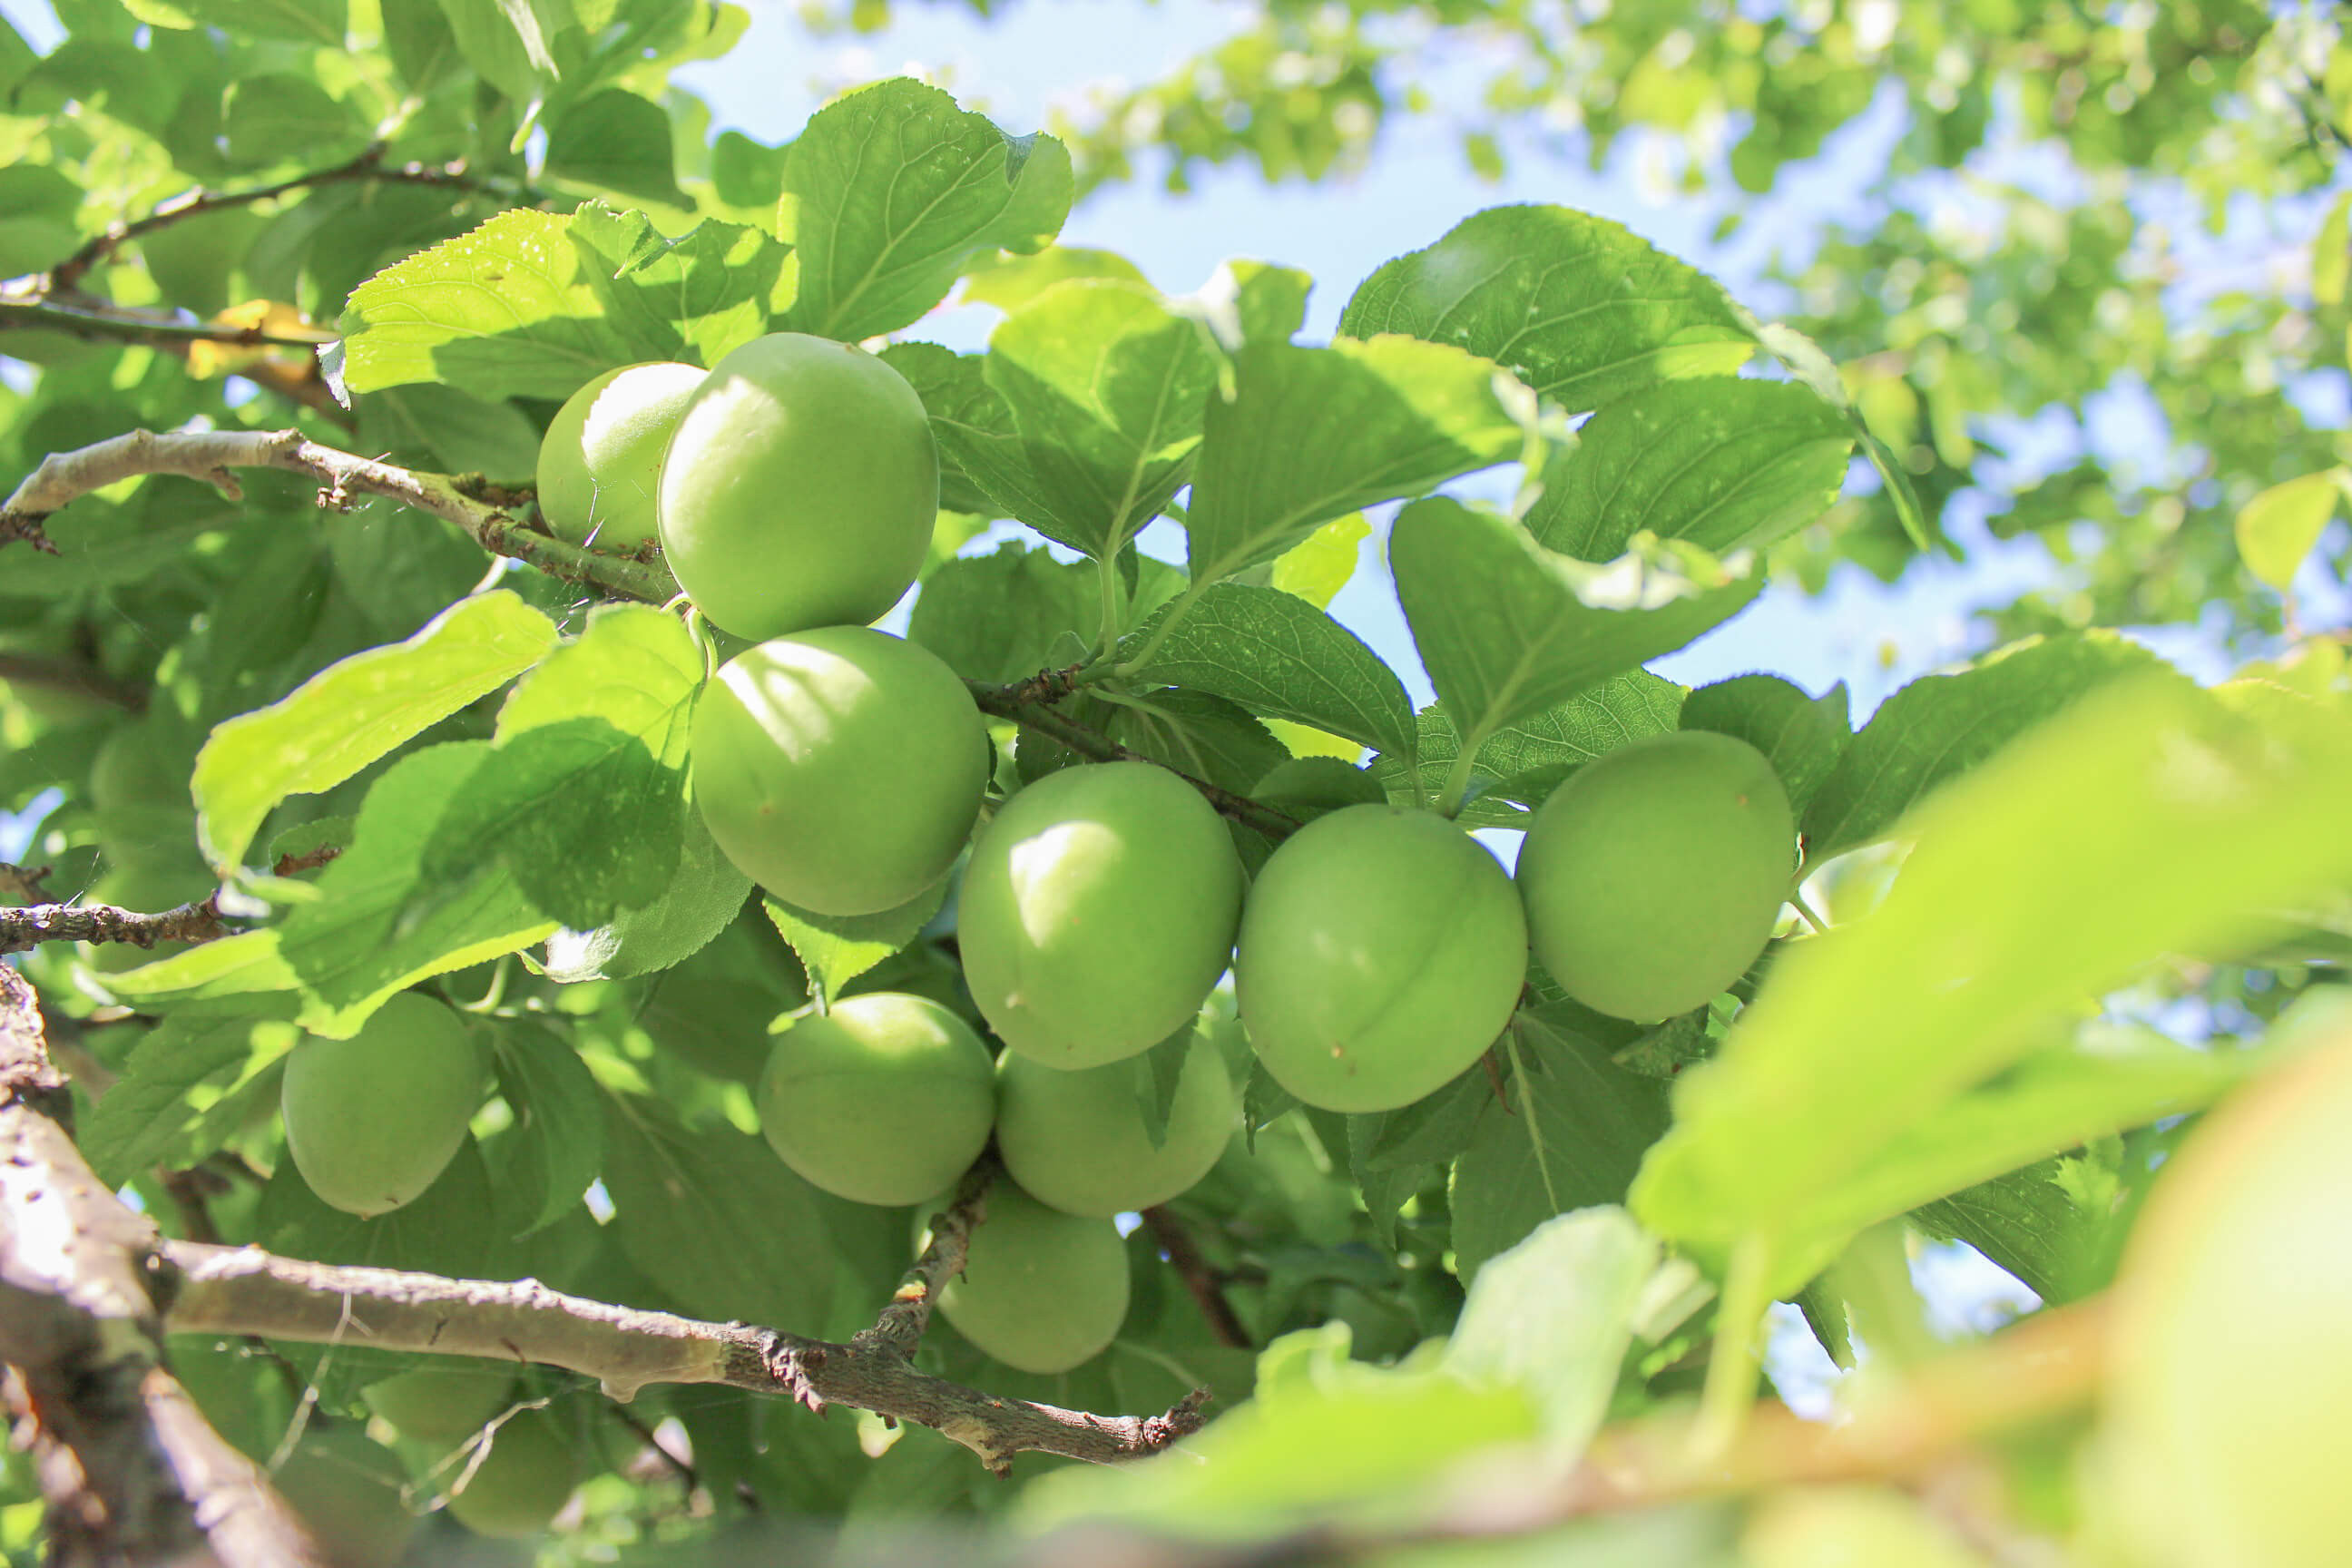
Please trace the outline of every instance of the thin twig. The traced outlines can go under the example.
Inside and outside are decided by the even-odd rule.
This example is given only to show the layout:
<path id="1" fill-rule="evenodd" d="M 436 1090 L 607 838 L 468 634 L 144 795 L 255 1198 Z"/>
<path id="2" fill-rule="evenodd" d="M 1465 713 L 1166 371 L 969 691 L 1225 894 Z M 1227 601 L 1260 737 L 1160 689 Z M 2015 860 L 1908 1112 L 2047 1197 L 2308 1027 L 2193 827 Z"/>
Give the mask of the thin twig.
<path id="1" fill-rule="evenodd" d="M 931 1219 L 929 1243 L 872 1327 L 856 1335 L 851 1345 L 860 1352 L 911 1357 L 919 1343 L 940 1289 L 964 1268 L 971 1231 L 985 1220 L 987 1193 L 998 1170 L 993 1157 L 984 1156 L 963 1176 L 945 1209 Z"/>
<path id="2" fill-rule="evenodd" d="M 244 347 L 273 347 L 311 351 L 334 339 L 331 332 L 299 336 L 220 322 L 183 321 L 168 313 L 92 300 L 63 300 L 0 285 L 0 331 L 36 330 L 55 331 L 80 338 L 178 347 L 202 342 Z"/>
<path id="3" fill-rule="evenodd" d="M 29 904 L 44 898 L 43 883 L 54 872 L 51 867 L 27 868 L 0 861 L 0 894 L 18 902 Z"/>
<path id="4" fill-rule="evenodd" d="M 664 1447 L 652 1427 L 625 1406 L 606 1401 L 600 1405 L 604 1413 L 635 1436 L 659 1461 L 683 1482 L 689 1498 L 703 1488 L 696 1466 Z"/>
<path id="5" fill-rule="evenodd" d="M 1255 1345 L 1226 1297 L 1214 1269 L 1202 1253 L 1180 1216 L 1162 1205 L 1140 1211 L 1161 1249 L 1196 1302 L 1217 1342 L 1231 1349 L 1254 1350 Z"/>
<path id="6" fill-rule="evenodd" d="M 118 679 L 95 666 L 77 659 L 0 652 L 0 682 L 36 688 L 106 703 L 135 713 L 145 710 L 148 693 L 144 688 Z"/>

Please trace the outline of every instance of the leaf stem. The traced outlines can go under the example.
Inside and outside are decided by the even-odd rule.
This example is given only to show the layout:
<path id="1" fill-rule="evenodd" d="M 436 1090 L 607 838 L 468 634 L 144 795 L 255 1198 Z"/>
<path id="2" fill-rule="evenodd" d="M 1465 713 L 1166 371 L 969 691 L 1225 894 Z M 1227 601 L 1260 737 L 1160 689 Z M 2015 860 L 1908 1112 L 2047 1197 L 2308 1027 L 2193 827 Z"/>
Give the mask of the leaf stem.
<path id="1" fill-rule="evenodd" d="M 1547 1200 L 1555 1214 L 1563 1212 L 1551 1175 L 1535 1107 L 1533 1085 L 1519 1053 L 1516 1017 L 1506 1028 L 1502 1037 L 1515 1082 L 1518 1085 L 1523 1117 Z"/>
<path id="2" fill-rule="evenodd" d="M 1815 934 L 1827 934 L 1830 924 L 1808 904 L 1800 888 L 1791 887 L 1786 900 Z"/>
<path id="3" fill-rule="evenodd" d="M 1757 1370 L 1753 1342 L 1769 1303 L 1765 1291 L 1770 1251 L 1765 1237 L 1749 1233 L 1735 1245 L 1717 1319 L 1716 1333 L 1696 1420 L 1691 1434 L 1692 1459 L 1702 1466 L 1730 1451 L 1744 1427 L 1753 1397 Z"/>
<path id="4" fill-rule="evenodd" d="M 1148 668 L 1151 659 L 1210 584 L 1210 580 L 1194 579 L 1162 612 L 1157 624 L 1136 656 L 1118 665 L 1112 672 L 1121 677 L 1133 677 Z"/>
<path id="5" fill-rule="evenodd" d="M 1096 563 L 1100 598 L 1100 624 L 1095 647 L 1096 658 L 1089 663 L 1089 668 L 1113 653 L 1124 628 L 1125 604 L 1115 554 L 1097 557 Z"/>
<path id="6" fill-rule="evenodd" d="M 1451 767 L 1436 806 L 1437 813 L 1450 819 L 1456 817 L 1464 806 L 1471 784 L 1477 745 L 1466 743 L 1467 739 Z M 1419 776 L 1417 767 L 1414 772 L 1417 784 Z"/>

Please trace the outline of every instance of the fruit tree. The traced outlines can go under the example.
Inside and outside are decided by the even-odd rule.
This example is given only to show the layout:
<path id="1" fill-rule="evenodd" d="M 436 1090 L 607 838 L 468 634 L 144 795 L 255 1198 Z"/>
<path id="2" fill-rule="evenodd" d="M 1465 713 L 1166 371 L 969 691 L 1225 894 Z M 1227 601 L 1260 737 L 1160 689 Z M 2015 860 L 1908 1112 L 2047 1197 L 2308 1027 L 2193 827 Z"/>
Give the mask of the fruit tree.
<path id="1" fill-rule="evenodd" d="M 1959 556 L 1953 497 L 1995 398 L 1897 321 L 1794 320 L 1610 219 L 1559 204 L 1477 204 L 1344 286 L 1335 330 L 1311 331 L 1304 272 L 1234 259 L 1193 294 L 1162 292 L 1126 257 L 1056 240 L 1126 143 L 1011 129 L 911 76 L 844 91 L 778 146 L 727 131 L 669 73 L 729 55 L 748 17 L 708 0 L 56 0 L 53 46 L 0 29 L 0 1389 L 16 1440 L 0 1468 L 0 1551 L 11 1563 L 966 1563 L 2274 1565 L 2341 1561 L 2352 1222 L 2352 700 L 2336 512 L 2352 457 L 2281 435 L 2256 485 L 2235 405 L 2172 528 L 2229 501 L 2234 524 L 2161 545 L 2110 504 L 2081 615 L 1995 616 L 2021 637 L 1904 685 L 1869 710 L 1770 669 L 1684 684 L 1659 663 L 1850 562 L 1895 580 Z M 2346 142 L 2352 56 L 2311 17 L 2189 23 L 2162 5 L 2080 38 L 2011 18 L 2114 117 L 2171 81 L 2108 58 L 2127 33 L 2195 82 L 2247 75 L 2243 110 L 2175 92 L 2217 148 L 2274 110 L 2242 56 L 2297 60 L 2307 125 Z M 1853 91 L 1903 5 L 1716 24 L 1677 49 L 1743 85 L 1738 179 L 1764 184 Z M 2312 407 L 2344 377 L 2343 201 L 2293 320 L 2260 334 Z M 1519 6 L 1269 6 L 1267 26 L 1366 41 L 1362 10 L 1525 33 Z M 1324 71 L 1298 47 L 1288 124 L 1333 132 L 1397 85 Z M 1953 1258 L 2008 1271 L 2014 1321 L 1939 1331 Z M 2120 628 L 2183 590 L 2217 639 L 2175 663 Z M 1332 610 L 1375 533 L 1395 636 Z M 1181 115 L 1152 123 L 1186 164 L 1235 151 Z M 1628 79 L 1623 116 L 1665 121 L 1669 64 Z M 1202 105 L 1250 80 L 1245 49 L 1219 79 L 1129 101 Z M 992 310 L 984 348 L 945 345 L 955 304 Z M 2015 396 L 2061 375 L 2023 346 Z"/>

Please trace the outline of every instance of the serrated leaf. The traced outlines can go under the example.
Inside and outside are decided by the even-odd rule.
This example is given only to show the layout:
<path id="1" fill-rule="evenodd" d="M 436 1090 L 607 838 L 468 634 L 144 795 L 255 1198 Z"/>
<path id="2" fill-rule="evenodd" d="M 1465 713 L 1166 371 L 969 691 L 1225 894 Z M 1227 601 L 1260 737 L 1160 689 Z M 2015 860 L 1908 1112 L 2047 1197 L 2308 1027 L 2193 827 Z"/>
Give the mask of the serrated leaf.
<path id="1" fill-rule="evenodd" d="M 943 300 L 971 255 L 987 248 L 1033 253 L 1051 242 L 1067 215 L 1074 189 L 1067 151 L 1051 136 L 1007 137 L 983 116 L 961 110 L 949 94 L 910 79 L 896 79 L 855 90 L 813 115 L 786 158 L 782 236 L 800 250 L 803 276 L 792 319 L 796 329 L 852 342 L 904 328 Z"/>
<path id="2" fill-rule="evenodd" d="M 1401 602 L 1430 678 L 1468 744 L 1475 747 L 1496 731 L 1680 647 L 1746 607 L 1761 587 L 1760 574 L 1739 577 L 1701 563 L 1697 579 L 1630 557 L 1608 567 L 1592 567 L 1542 550 L 1508 519 L 1472 510 L 1448 498 L 1432 498 L 1404 509 L 1391 533 L 1390 556 Z"/>
<path id="3" fill-rule="evenodd" d="M 709 366 L 731 350 L 777 328 L 793 299 L 798 271 L 789 248 L 757 228 L 706 219 L 675 241 L 662 235 L 644 214 L 590 201 L 572 214 L 567 233 L 573 245 L 596 261 L 587 277 L 610 321 L 626 337 L 638 359 L 666 359 Z"/>
<path id="4" fill-rule="evenodd" d="M 2352 768 L 2352 731 L 2317 707 L 2259 729 L 2167 672 L 2116 680 L 1924 803 L 1901 826 L 1916 845 L 1887 898 L 1869 918 L 1788 948 L 1711 1064 L 1687 1070 L 1676 1084 L 1675 1131 L 1651 1154 L 1634 1193 L 1634 1209 L 1658 1233 L 1712 1258 L 1753 1237 L 1768 1289 L 1794 1289 L 1858 1228 L 2117 1128 L 2181 1109 L 2241 1068 L 2222 1055 L 2126 1039 L 2073 1045 L 2065 1020 L 2143 965 L 2171 952 L 2222 953 L 2262 936 L 2271 911 L 2352 876 L 2352 841 L 2342 833 L 2343 779 Z"/>
<path id="5" fill-rule="evenodd" d="M 1602 681 L 1562 703 L 1494 731 L 1479 747 L 1473 764 L 1471 800 L 1457 820 L 1470 826 L 1525 826 L 1527 815 L 1577 766 L 1619 746 L 1675 729 L 1685 690 L 1675 682 L 1636 669 Z M 1442 701 L 1416 715 L 1419 792 L 1404 754 L 1386 752 L 1372 760 L 1369 770 L 1394 802 L 1434 801 L 1442 791 L 1461 749 L 1461 736 Z"/>
<path id="6" fill-rule="evenodd" d="M 698 812 L 688 804 L 680 811 L 678 866 L 666 893 L 650 904 L 618 913 L 609 924 L 591 931 L 562 931 L 548 938 L 548 972 L 562 984 L 593 978 L 625 978 L 666 970 L 699 952 L 736 918 L 751 890 L 751 881 L 718 848 Z"/>
<path id="7" fill-rule="evenodd" d="M 2238 551 L 2249 572 L 2264 584 L 2283 591 L 2290 587 L 2302 562 L 2313 550 L 2352 482 L 2352 470 L 2335 468 L 2302 476 L 2261 491 L 2237 513 L 2234 528 Z"/>
<path id="8" fill-rule="evenodd" d="M 1009 407 L 986 378 L 983 355 L 960 356 L 934 343 L 893 343 L 879 356 L 908 379 L 923 403 L 942 461 L 942 506 L 1017 519 L 1051 536 L 1078 529 L 1057 516 L 1034 470 Z"/>
<path id="9" fill-rule="evenodd" d="M 1657 379 L 1729 374 L 1752 353 L 1753 340 L 1718 283 L 1610 221 L 1557 206 L 1494 207 L 1466 218 L 1435 245 L 1384 264 L 1359 287 L 1342 316 L 1340 331 L 1356 337 L 1393 331 L 1457 346 L 1504 366 L 1570 415 L 1590 410 Z"/>
<path id="10" fill-rule="evenodd" d="M 1916 679 L 1887 699 L 1853 739 L 1801 816 L 1808 865 L 1885 836 L 1902 815 L 1940 785 L 1977 766 L 2024 732 L 2112 679 L 2162 668 L 2150 651 L 2113 633 L 2104 631 L 2022 641 L 1984 656 L 1964 670 Z"/>
<path id="11" fill-rule="evenodd" d="M 1008 316 L 991 336 L 985 376 L 1003 399 L 1024 444 L 1028 466 L 1052 515 L 1048 536 L 1100 560 L 1116 554 L 1186 480 L 1201 439 L 1205 401 L 1217 381 L 1217 361 L 1195 324 L 1170 311 L 1148 288 L 1116 281 L 1076 280 L 1049 289 Z"/>
<path id="12" fill-rule="evenodd" d="M 1419 494 L 1447 479 L 1517 455 L 1523 437 L 1495 395 L 1493 366 L 1456 349 L 1394 336 L 1360 342 L 1343 340 L 1319 349 L 1262 342 L 1244 348 L 1234 358 L 1235 393 L 1209 402 L 1185 525 L 1192 581 L 1202 586 L 1289 552 L 1324 522 L 1381 501 Z"/>
<path id="13" fill-rule="evenodd" d="M 1149 1142 L 1155 1150 L 1164 1144 L 1176 1092 L 1183 1069 L 1198 1037 L 1197 1022 L 1189 1022 L 1162 1041 L 1135 1058 L 1137 1100 Z"/>
<path id="14" fill-rule="evenodd" d="M 821 1332 L 832 1292 L 834 1270 L 810 1264 L 830 1257 L 831 1246 L 812 1192 L 763 1142 L 726 1125 L 687 1128 L 666 1106 L 637 1096 L 607 1096 L 605 1182 L 615 1209 L 611 1226 L 628 1259 L 683 1312 L 709 1320 L 742 1321 L 802 1332 Z"/>
<path id="15" fill-rule="evenodd" d="M 1543 493 L 1523 521 L 1538 543 L 1590 562 L 1607 562 L 1622 554 L 1638 531 L 1688 542 L 1716 553 L 1769 545 L 1817 518 L 1834 500 L 1844 479 L 1853 442 L 1845 417 L 1801 384 L 1715 376 L 1655 384 L 1612 403 L 1589 420 L 1545 468 Z"/>
<path id="16" fill-rule="evenodd" d="M 604 1133 L 604 1092 L 576 1050 L 543 1025 L 526 1019 L 499 1020 L 492 1037 L 492 1057 L 501 1092 L 515 1113 L 515 1124 L 501 1141 L 501 1183 L 518 1212 L 530 1215 L 523 1234 L 541 1229 L 573 1211 L 603 1167 Z"/>
<path id="17" fill-rule="evenodd" d="M 1225 699 L 1203 691 L 1161 689 L 1114 704 L 1088 694 L 1066 700 L 1057 710 L 1139 754 L 1201 780 L 1240 793 L 1291 755 L 1255 716 Z M 1031 782 L 1057 768 L 1083 761 L 1077 754 L 1033 731 L 1023 731 L 1016 747 L 1016 762 L 1024 782 Z"/>
<path id="18" fill-rule="evenodd" d="M 2058 1179 L 2061 1160 L 2053 1157 L 1959 1190 L 1911 1211 L 1910 1221 L 1926 1235 L 1967 1243 L 2021 1281 L 2049 1305 L 2070 1300 L 2068 1282 L 2090 1244 L 2089 1235 L 2105 1217 L 2083 1215 Z"/>
<path id="19" fill-rule="evenodd" d="M 1664 1132 L 1669 1121 L 1665 1085 L 1625 1071 L 1611 1061 L 1608 1045 L 1576 1027 L 1576 1013 L 1539 1010 L 1517 1014 L 1507 1035 L 1514 1062 L 1507 1105 L 1488 1100 L 1453 1174 L 1454 1241 L 1458 1276 L 1471 1280 L 1487 1259 L 1506 1251 L 1554 1215 L 1623 1201 L 1646 1149 Z"/>
<path id="20" fill-rule="evenodd" d="M 1484 1108 L 1495 1101 L 1494 1085 L 1483 1067 L 1475 1067 L 1422 1100 L 1394 1110 L 1349 1117 L 1350 1163 L 1365 1173 L 1450 1163 L 1466 1148 Z"/>
<path id="21" fill-rule="evenodd" d="M 642 341 L 608 315 L 589 252 L 571 241 L 567 216 L 518 208 L 382 270 L 354 289 L 342 321 L 342 384 L 353 394 L 411 383 L 441 382 L 492 402 L 513 396 L 562 399 L 606 369 L 662 355 L 660 343 Z"/>
<path id="22" fill-rule="evenodd" d="M 1399 679 L 1360 638 L 1307 601 L 1276 588 L 1222 582 L 1194 597 L 1164 639 L 1159 634 L 1168 608 L 1129 637 L 1120 652 L 1131 656 L 1149 647 L 1150 658 L 1131 672 L 1140 679 L 1213 693 L 1261 715 L 1313 726 L 1367 746 L 1396 752 L 1411 748 L 1415 732 L 1410 701 Z"/>
<path id="23" fill-rule="evenodd" d="M 677 187 L 669 114 L 661 107 L 636 93 L 617 88 L 596 91 L 571 104 L 549 121 L 542 172 L 550 177 L 589 184 L 641 199 L 683 207 L 693 205 Z"/>
<path id="24" fill-rule="evenodd" d="M 944 878 L 907 904 L 871 915 L 845 917 L 819 915 L 763 894 L 762 906 L 771 921 L 800 957 L 813 993 L 829 1005 L 848 983 L 911 943 L 944 905 L 948 880 Z"/>
<path id="25" fill-rule="evenodd" d="M 988 555 L 950 558 L 925 576 L 908 623 L 908 637 L 936 654 L 961 677 L 997 683 L 1020 680 L 1057 664 L 1074 662 L 1092 646 L 1092 634 L 1101 617 L 1097 573 L 1085 564 L 1056 561 L 1048 552 L 1009 540 Z"/>
<path id="26" fill-rule="evenodd" d="M 503 863 L 525 895 L 546 915 L 572 929 L 589 929 L 661 897 L 677 871 L 692 703 L 704 678 L 704 660 L 692 637 L 674 616 L 650 606 L 617 605 L 596 609 L 581 637 L 554 650 L 516 690 L 501 711 L 496 747 L 449 802 L 423 859 L 428 884 L 462 880 L 466 872 L 489 862 Z"/>
<path id="27" fill-rule="evenodd" d="M 1253 1056 L 1244 1091 L 1244 1131 L 1246 1146 L 1255 1152 L 1256 1133 L 1288 1111 L 1298 1107 L 1300 1102 L 1278 1083 L 1265 1068 L 1263 1062 Z"/>
<path id="28" fill-rule="evenodd" d="M 1933 539 L 1928 521 L 1909 472 L 1892 449 L 1873 430 L 1835 362 L 1810 337 L 1785 323 L 1759 323 L 1742 310 L 1742 318 L 1755 330 L 1759 342 L 1821 398 L 1844 414 L 1855 442 L 1877 473 L 1909 542 L 1919 551 L 1929 550 Z"/>
<path id="29" fill-rule="evenodd" d="M 1686 1067 L 1713 1056 L 1717 1045 L 1707 1030 L 1711 1009 L 1703 1007 L 1668 1019 L 1641 1034 L 1637 1039 L 1612 1050 L 1611 1058 L 1614 1063 L 1643 1077 L 1663 1079 L 1676 1078 Z"/>
<path id="30" fill-rule="evenodd" d="M 217 1019 L 181 1016 L 166 1018 L 138 1041 L 112 1087 L 97 1100 L 77 1128 L 77 1143 L 108 1187 L 119 1187 L 169 1156 L 192 1163 L 214 1152 L 219 1143 L 202 1135 L 212 1108 L 273 1068 L 299 1037 L 291 1025 L 250 1017 Z"/>
<path id="31" fill-rule="evenodd" d="M 1774 676 L 1748 674 L 1693 689 L 1684 702 L 1679 728 L 1724 733 L 1748 742 L 1770 760 L 1787 793 L 1790 807 L 1801 818 L 1816 791 L 1830 775 L 1853 737 L 1850 726 L 1848 696 L 1842 682 L 1816 700 L 1792 684 Z"/>
<path id="32" fill-rule="evenodd" d="M 340 784 L 427 728 L 537 663 L 555 642 L 553 624 L 510 592 L 500 589 L 459 602 L 403 643 L 357 654 L 328 667 L 280 701 L 217 725 L 197 758 L 193 783 L 201 837 L 211 863 L 225 871 L 236 868 L 268 813 L 289 795 L 320 792 Z"/>

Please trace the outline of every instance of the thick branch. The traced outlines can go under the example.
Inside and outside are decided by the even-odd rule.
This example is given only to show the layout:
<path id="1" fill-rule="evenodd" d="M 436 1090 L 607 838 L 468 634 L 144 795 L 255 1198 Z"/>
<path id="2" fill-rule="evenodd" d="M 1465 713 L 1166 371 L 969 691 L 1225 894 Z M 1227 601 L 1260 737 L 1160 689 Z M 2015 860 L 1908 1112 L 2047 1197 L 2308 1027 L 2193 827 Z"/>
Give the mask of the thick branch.
<path id="1" fill-rule="evenodd" d="M 468 174 L 463 159 L 436 166 L 415 163 L 399 165 L 384 164 L 385 145 L 375 143 L 346 163 L 248 190 L 220 192 L 202 189 L 168 199 L 142 219 L 116 222 L 48 271 L 47 283 L 54 293 L 75 289 L 83 277 L 131 240 L 205 213 L 267 201 L 307 188 L 352 181 L 435 185 L 486 193 L 493 187 Z"/>
<path id="2" fill-rule="evenodd" d="M 342 509 L 357 495 L 381 496 L 451 521 L 493 553 L 523 561 L 562 580 L 589 584 L 616 596 L 663 604 L 677 594 L 675 583 L 659 564 L 601 554 L 528 529 L 495 500 L 475 499 L 465 478 L 414 471 L 320 445 L 291 428 L 274 432 L 131 433 L 70 452 L 52 455 L 0 506 L 0 546 L 13 537 L 41 541 L 40 523 L 77 498 L 129 477 L 171 473 L 213 484 L 233 498 L 240 494 L 234 470 L 252 468 L 271 468 L 311 478 L 321 484 L 320 505 Z"/>
<path id="3" fill-rule="evenodd" d="M 221 915 L 216 894 L 162 912 L 142 913 L 103 904 L 40 904 L 0 910 L 0 953 L 26 951 L 40 943 L 56 941 L 125 943 L 145 949 L 165 942 L 204 942 L 227 934 L 231 929 Z"/>

